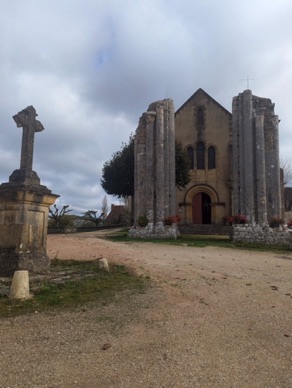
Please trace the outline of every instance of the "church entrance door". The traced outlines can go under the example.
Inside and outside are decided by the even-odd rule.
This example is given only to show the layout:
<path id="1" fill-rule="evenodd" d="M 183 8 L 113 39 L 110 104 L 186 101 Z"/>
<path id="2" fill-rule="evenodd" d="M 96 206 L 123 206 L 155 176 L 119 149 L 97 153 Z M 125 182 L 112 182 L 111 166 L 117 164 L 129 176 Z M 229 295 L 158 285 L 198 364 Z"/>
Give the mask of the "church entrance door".
<path id="1" fill-rule="evenodd" d="M 201 192 L 202 193 L 198 193 L 193 197 L 192 202 L 192 208 L 193 224 L 210 224 L 211 222 L 211 199 L 209 195 Z"/>

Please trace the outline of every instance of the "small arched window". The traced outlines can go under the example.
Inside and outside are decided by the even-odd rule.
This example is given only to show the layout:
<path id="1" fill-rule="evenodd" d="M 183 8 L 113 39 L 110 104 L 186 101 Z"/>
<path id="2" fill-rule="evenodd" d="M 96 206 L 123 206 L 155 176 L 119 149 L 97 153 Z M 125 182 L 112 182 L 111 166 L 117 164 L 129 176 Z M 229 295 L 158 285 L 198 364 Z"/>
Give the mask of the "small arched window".
<path id="1" fill-rule="evenodd" d="M 194 169 L 194 150 L 192 146 L 188 146 L 190 147 L 187 147 L 187 153 L 190 165 L 190 169 Z"/>
<path id="2" fill-rule="evenodd" d="M 205 146 L 203 142 L 198 142 L 197 147 L 197 169 L 205 169 Z"/>
<path id="3" fill-rule="evenodd" d="M 210 146 L 208 149 L 208 169 L 215 169 L 216 167 L 216 151 L 214 146 Z"/>

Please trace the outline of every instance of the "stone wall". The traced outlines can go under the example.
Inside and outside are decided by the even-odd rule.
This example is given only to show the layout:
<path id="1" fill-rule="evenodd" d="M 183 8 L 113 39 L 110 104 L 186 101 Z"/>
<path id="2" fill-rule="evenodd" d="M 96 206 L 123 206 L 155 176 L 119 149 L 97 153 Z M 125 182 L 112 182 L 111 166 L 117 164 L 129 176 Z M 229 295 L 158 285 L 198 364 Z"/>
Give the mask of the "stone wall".
<path id="1" fill-rule="evenodd" d="M 178 225 L 180 234 L 184 234 L 203 235 L 222 235 L 229 236 L 231 232 L 231 226 L 220 225 L 216 224 L 199 224 L 195 225 Z"/>
<path id="2" fill-rule="evenodd" d="M 234 225 L 232 229 L 232 233 L 231 238 L 233 242 L 239 242 L 257 244 L 272 246 L 287 247 L 292 249 L 292 233 L 290 231 L 281 229 L 271 228 L 268 226 L 253 225 L 245 224 L 243 225 Z"/>
<path id="3" fill-rule="evenodd" d="M 166 239 L 164 238 L 176 239 L 179 235 L 179 231 L 177 225 L 175 224 L 168 226 L 166 226 L 162 223 L 158 223 L 154 225 L 152 222 L 145 227 L 137 227 L 129 230 L 128 236 L 132 238 L 140 238 L 145 239 L 143 238 L 160 239 Z"/>

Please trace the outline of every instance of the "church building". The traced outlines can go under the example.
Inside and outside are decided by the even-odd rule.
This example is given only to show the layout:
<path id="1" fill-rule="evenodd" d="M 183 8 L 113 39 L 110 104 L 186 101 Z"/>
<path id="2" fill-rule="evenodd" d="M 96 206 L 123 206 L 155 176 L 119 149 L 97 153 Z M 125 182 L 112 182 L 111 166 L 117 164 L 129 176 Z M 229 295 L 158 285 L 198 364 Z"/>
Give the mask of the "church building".
<path id="1" fill-rule="evenodd" d="M 190 162 L 190 183 L 182 190 L 177 189 L 177 210 L 183 224 L 222 224 L 226 218 L 239 214 L 244 215 L 249 223 L 261 225 L 267 225 L 274 219 L 282 218 L 281 184 L 279 158 L 279 133 L 278 126 L 279 118 L 274 112 L 274 105 L 270 99 L 253 96 L 252 91 L 248 89 L 233 98 L 232 114 L 217 102 L 202 89 L 198 89 L 175 113 L 176 139 L 181 143 L 187 154 Z"/>
<path id="2" fill-rule="evenodd" d="M 177 141 L 181 142 L 189 157 L 191 169 L 190 174 L 191 179 L 189 184 L 182 190 L 177 190 L 177 199 L 178 213 L 183 224 L 222 224 L 224 218 L 232 215 L 232 194 L 231 189 L 232 167 L 232 114 L 211 97 L 203 89 L 199 89 L 175 112 L 175 119 L 176 137 Z"/>

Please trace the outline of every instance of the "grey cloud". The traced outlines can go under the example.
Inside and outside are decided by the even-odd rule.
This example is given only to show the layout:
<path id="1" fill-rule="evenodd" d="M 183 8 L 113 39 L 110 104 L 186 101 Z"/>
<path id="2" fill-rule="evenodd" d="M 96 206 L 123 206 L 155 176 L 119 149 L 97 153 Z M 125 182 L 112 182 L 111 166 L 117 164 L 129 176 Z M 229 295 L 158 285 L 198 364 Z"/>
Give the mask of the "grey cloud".
<path id="1" fill-rule="evenodd" d="M 290 17 L 292 6 L 288 0 L 273 2 L 247 0 L 243 2 L 209 0 L 198 2 L 169 0 L 140 2 L 111 0 L 87 0 L 76 2 L 65 0 L 44 0 L 40 3 L 33 0 L 15 0 L 2 3 L 0 19 L 0 77 L 1 81 L 0 132 L 0 180 L 6 181 L 13 170 L 19 167 L 21 135 L 21 129 L 16 127 L 11 116 L 30 104 L 34 105 L 45 128 L 44 132 L 36 134 L 34 168 L 44 183 L 61 196 L 59 203 L 68 203 L 73 208 L 80 211 L 99 207 L 104 194 L 100 186 L 101 169 L 103 165 L 136 128 L 140 116 L 147 108 L 150 102 L 167 97 L 173 98 L 178 109 L 200 86 L 227 109 L 231 110 L 232 97 L 246 88 L 246 82 L 241 80 L 248 74 L 254 80 L 249 84 L 254 94 L 271 98 L 276 105 L 275 111 L 280 117 L 280 150 L 292 160 L 289 146 L 292 121 L 290 105 L 291 63 L 292 59 Z"/>

